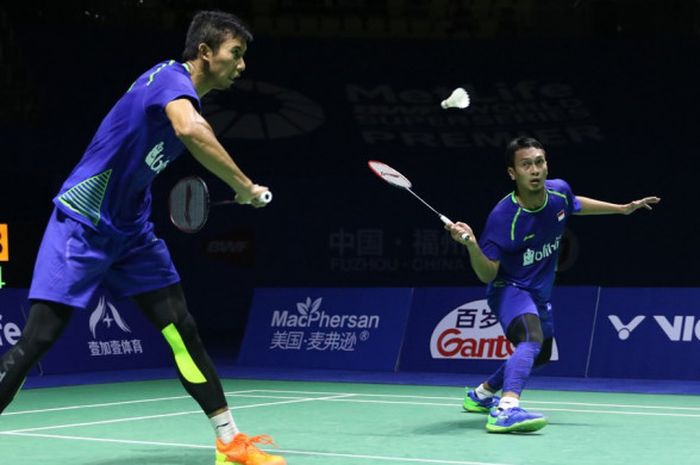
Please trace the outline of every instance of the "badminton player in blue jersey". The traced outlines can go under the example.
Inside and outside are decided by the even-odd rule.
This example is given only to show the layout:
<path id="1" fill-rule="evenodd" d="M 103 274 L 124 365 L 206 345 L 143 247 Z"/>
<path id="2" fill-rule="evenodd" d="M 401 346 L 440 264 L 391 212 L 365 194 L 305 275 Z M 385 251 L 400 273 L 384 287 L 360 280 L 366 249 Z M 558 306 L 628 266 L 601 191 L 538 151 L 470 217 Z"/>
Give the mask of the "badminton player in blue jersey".
<path id="1" fill-rule="evenodd" d="M 500 201 L 491 212 L 479 242 L 469 224 L 458 222 L 446 226 L 453 239 L 467 246 L 472 268 L 481 281 L 488 284 L 486 293 L 489 306 L 497 315 L 508 340 L 516 347 L 514 353 L 497 371 L 475 389 L 467 391 L 464 401 L 464 409 L 471 412 L 489 413 L 486 428 L 489 432 L 527 432 L 539 430 L 548 423 L 542 414 L 527 411 L 519 407 L 519 399 L 532 368 L 546 363 L 550 360 L 554 330 L 550 300 L 561 242 L 567 220 L 571 215 L 630 214 L 642 208 L 650 209 L 661 200 L 657 197 L 648 197 L 625 204 L 615 204 L 575 195 L 566 181 L 559 179 L 547 180 L 548 168 L 543 146 L 534 138 L 520 137 L 511 141 L 506 148 L 507 173 L 515 183 L 515 190 Z M 502 390 L 500 400 L 495 394 Z"/>
<path id="2" fill-rule="evenodd" d="M 54 199 L 55 206 L 39 250 L 29 295 L 32 305 L 23 336 L 17 344 L 0 359 L 0 413 L 11 402 L 29 370 L 51 346 L 64 330 L 75 308 L 85 308 L 97 287 L 103 285 L 116 297 L 131 297 L 171 345 L 182 384 L 209 417 L 216 436 L 216 464 L 263 465 L 281 465 L 286 463 L 282 457 L 268 454 L 257 448 L 255 443 L 272 441 L 266 436 L 249 437 L 239 431 L 228 407 L 218 375 L 201 341 L 194 321 L 188 310 L 178 276 L 165 243 L 156 236 L 151 221 L 151 182 L 186 149 L 205 167 L 232 188 L 239 203 L 261 208 L 266 203 L 260 197 L 269 189 L 251 182 L 218 141 L 209 124 L 202 118 L 200 98 L 213 89 L 226 90 L 245 69 L 244 55 L 253 35 L 236 16 L 217 10 L 196 13 L 189 27 L 182 61 L 170 60 L 159 63 L 138 77 L 105 117 L 83 156 Z"/>

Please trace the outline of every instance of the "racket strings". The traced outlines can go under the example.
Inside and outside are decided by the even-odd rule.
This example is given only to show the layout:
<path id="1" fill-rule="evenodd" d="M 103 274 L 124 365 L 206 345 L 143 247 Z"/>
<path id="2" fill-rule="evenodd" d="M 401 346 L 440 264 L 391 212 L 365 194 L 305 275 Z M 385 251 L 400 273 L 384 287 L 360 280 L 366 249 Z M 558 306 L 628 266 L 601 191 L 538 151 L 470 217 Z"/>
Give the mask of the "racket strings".
<path id="1" fill-rule="evenodd" d="M 178 183 L 171 191 L 169 204 L 171 220 L 175 226 L 184 231 L 191 232 L 195 232 L 202 228 L 208 218 L 209 198 L 206 187 L 200 178 L 188 178 Z"/>

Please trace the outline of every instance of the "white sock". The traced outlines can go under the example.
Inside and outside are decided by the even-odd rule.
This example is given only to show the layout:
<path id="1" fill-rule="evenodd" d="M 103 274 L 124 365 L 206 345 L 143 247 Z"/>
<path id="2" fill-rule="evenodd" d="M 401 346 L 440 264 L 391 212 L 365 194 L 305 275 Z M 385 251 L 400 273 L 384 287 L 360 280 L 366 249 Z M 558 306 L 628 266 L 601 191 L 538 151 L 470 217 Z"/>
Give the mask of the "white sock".
<path id="1" fill-rule="evenodd" d="M 512 408 L 519 407 L 519 398 L 513 397 L 502 397 L 499 402 L 498 408 L 500 409 L 507 410 L 507 409 Z"/>
<path id="2" fill-rule="evenodd" d="M 485 388 L 483 384 L 480 384 L 475 390 L 476 397 L 480 400 L 484 400 L 490 398 L 492 398 L 495 394 L 495 392 L 490 391 L 486 389 Z"/>
<path id="3" fill-rule="evenodd" d="M 235 435 L 239 433 L 239 431 L 232 416 L 231 411 L 227 409 L 225 412 L 209 418 L 212 426 L 218 438 L 225 444 L 230 443 Z"/>

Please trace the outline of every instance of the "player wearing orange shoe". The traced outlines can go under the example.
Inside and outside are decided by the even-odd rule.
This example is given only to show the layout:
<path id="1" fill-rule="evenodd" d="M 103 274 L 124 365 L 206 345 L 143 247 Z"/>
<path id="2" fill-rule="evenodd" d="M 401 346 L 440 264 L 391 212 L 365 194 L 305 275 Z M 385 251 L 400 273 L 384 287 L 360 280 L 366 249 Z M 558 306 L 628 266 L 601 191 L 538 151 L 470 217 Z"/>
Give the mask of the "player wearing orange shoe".
<path id="1" fill-rule="evenodd" d="M 213 89 L 226 90 L 245 69 L 244 55 L 253 35 L 237 17 L 224 12 L 204 11 L 196 14 L 189 27 L 182 61 L 167 60 L 157 64 L 137 78 L 104 119 L 84 154 L 54 199 L 55 208 L 48 225 L 38 254 L 29 296 L 32 305 L 22 339 L 0 359 L 0 414 L 12 400 L 29 370 L 56 341 L 70 320 L 74 308 L 85 308 L 98 286 L 104 286 L 117 298 L 129 297 L 134 300 L 148 318 L 161 332 L 172 349 L 182 384 L 208 416 L 217 436 L 216 464 L 259 465 L 285 465 L 285 459 L 260 451 L 254 443 L 272 443 L 266 436 L 247 437 L 238 430 L 227 404 L 219 377 L 199 337 L 195 322 L 187 307 L 180 280 L 165 243 L 154 234 L 154 225 L 150 222 L 151 204 L 150 187 L 155 177 L 186 149 L 205 167 L 232 188 L 239 203 L 264 207 L 261 197 L 268 189 L 253 183 L 236 164 L 217 139 L 211 127 L 200 114 L 202 97 Z"/>
<path id="2" fill-rule="evenodd" d="M 216 444 L 217 448 L 215 465 L 229 465 L 233 464 L 248 465 L 285 465 L 286 461 L 282 457 L 265 453 L 256 447 L 254 443 L 267 444 L 273 444 L 272 439 L 266 435 L 250 437 L 242 433 L 238 433 L 230 442 L 226 443 L 218 438 Z"/>

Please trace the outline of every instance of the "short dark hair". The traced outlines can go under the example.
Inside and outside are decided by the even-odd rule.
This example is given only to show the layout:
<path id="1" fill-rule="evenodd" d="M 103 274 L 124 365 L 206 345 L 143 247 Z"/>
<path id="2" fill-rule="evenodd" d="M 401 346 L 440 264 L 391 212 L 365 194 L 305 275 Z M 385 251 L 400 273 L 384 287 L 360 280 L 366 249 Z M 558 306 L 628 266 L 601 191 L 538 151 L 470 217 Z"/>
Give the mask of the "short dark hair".
<path id="1" fill-rule="evenodd" d="M 505 151 L 505 159 L 507 167 L 515 167 L 515 153 L 519 150 L 525 148 L 534 148 L 539 149 L 544 151 L 543 145 L 535 138 L 522 136 L 523 137 L 518 137 L 510 141 L 507 145 Z"/>
<path id="2" fill-rule="evenodd" d="M 198 54 L 198 47 L 200 43 L 204 43 L 216 51 L 229 35 L 242 38 L 247 42 L 253 42 L 253 36 L 247 25 L 239 18 L 232 14 L 220 11 L 199 11 L 194 16 L 189 26 L 185 43 L 185 48 L 182 55 L 184 60 L 191 60 L 197 58 Z"/>

